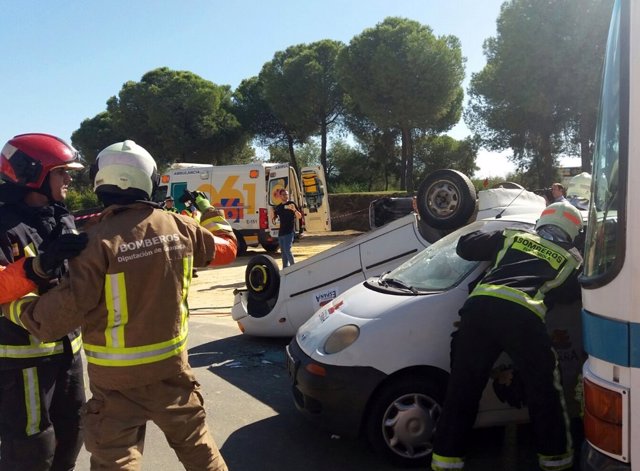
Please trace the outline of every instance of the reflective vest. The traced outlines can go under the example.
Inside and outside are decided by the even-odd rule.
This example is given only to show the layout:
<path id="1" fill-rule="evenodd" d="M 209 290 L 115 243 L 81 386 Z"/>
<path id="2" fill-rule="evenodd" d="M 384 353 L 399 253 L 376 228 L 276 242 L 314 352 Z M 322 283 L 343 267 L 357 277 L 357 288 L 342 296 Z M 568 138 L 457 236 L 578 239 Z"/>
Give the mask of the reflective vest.
<path id="1" fill-rule="evenodd" d="M 8 318 L 0 318 L 0 369 L 21 369 L 37 366 L 46 359 L 56 355 L 61 355 L 65 353 L 65 342 L 69 345 L 66 350 L 74 354 L 79 353 L 82 343 L 79 328 L 64 337 L 52 342 L 42 342 L 32 335 L 22 327 L 19 321 L 20 310 L 26 301 L 33 299 L 33 294 L 20 298 L 21 293 L 13 292 L 13 296 L 9 295 L 13 300 L 7 305 L 5 310 L 9 312 Z M 38 248 L 43 241 L 42 237 L 35 228 L 27 224 L 23 208 L 12 205 L 5 205 L 0 210 L 0 231 L 4 234 L 0 245 L 0 264 L 7 265 L 25 258 L 37 255 Z M 63 233 L 76 232 L 72 217 L 63 206 L 56 205 L 51 211 L 51 219 L 65 226 Z M 29 218 L 34 218 L 34 214 L 29 214 Z M 37 214 L 37 210 L 32 210 Z"/>
<path id="2" fill-rule="evenodd" d="M 98 336 L 91 334 L 92 343 L 85 342 L 84 346 L 87 362 L 93 365 L 112 367 L 125 367 L 155 363 L 181 354 L 187 346 L 189 312 L 187 302 L 187 298 L 193 267 L 193 257 L 185 257 L 183 261 L 183 276 L 178 334 L 158 342 L 146 344 L 131 338 L 127 335 L 126 327 L 129 322 L 127 283 L 124 273 L 108 274 L 105 278 L 105 300 L 108 314 L 105 328 L 100 337 L 101 342 L 97 343 Z M 152 313 L 147 313 L 147 322 L 153 322 Z M 167 325 L 167 333 L 172 330 L 173 325 Z"/>
<path id="3" fill-rule="evenodd" d="M 473 290 L 469 297 L 480 296 L 492 296 L 518 304 L 530 310 L 544 320 L 547 310 L 545 298 L 549 291 L 562 285 L 581 265 L 581 261 L 564 248 L 535 234 L 515 230 L 507 229 L 503 232 L 505 240 L 493 266 L 478 285 Z M 503 284 L 493 284 L 489 282 L 493 270 L 500 269 L 507 258 L 511 260 L 534 261 L 532 272 L 526 277 L 531 286 L 527 286 L 528 291 Z"/>

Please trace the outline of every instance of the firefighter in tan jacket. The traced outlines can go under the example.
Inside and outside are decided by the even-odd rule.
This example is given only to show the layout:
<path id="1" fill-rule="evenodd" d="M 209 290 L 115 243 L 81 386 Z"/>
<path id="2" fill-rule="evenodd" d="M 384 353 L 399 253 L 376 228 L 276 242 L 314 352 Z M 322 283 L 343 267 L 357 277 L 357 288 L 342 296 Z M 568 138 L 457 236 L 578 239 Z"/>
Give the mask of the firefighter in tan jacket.
<path id="1" fill-rule="evenodd" d="M 224 471 L 227 467 L 206 425 L 202 394 L 188 362 L 187 349 L 188 315 L 187 296 L 193 267 L 230 263 L 236 257 L 237 243 L 230 226 L 221 214 L 209 204 L 203 194 L 192 194 L 202 214 L 201 223 L 163 210 L 149 200 L 158 177 L 154 160 L 146 150 L 129 140 L 108 146 L 98 156 L 92 168 L 95 192 L 105 207 L 99 222 L 88 230 L 89 241 L 86 249 L 70 263 L 70 274 L 59 286 L 28 305 L 11 306 L 23 312 L 11 315 L 40 340 L 54 339 L 81 325 L 92 395 L 83 416 L 85 428 L 85 446 L 91 454 L 91 470 L 140 470 L 146 422 L 151 419 L 157 424 L 187 470 L 200 471 Z"/>

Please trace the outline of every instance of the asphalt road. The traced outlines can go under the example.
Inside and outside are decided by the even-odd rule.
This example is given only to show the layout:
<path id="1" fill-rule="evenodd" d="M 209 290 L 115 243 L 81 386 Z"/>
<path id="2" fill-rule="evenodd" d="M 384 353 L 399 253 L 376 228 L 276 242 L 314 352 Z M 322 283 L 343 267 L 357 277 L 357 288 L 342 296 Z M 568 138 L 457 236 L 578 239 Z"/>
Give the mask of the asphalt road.
<path id="1" fill-rule="evenodd" d="M 289 339 L 259 339 L 242 335 L 229 314 L 233 300 L 232 289 L 244 286 L 244 268 L 251 256 L 264 252 L 252 250 L 228 267 L 201 271 L 193 281 L 189 297 L 191 312 L 189 344 L 190 361 L 203 390 L 210 428 L 230 469 L 236 471 L 396 471 L 404 468 L 394 467 L 375 454 L 364 441 L 341 439 L 319 429 L 298 413 L 293 403 L 284 360 L 284 348 Z M 473 436 L 473 445 L 468 454 L 466 471 L 516 471 L 537 469 L 529 425 L 513 425 L 505 428 L 475 430 Z M 184 469 L 158 429 L 152 423 L 148 424 L 142 470 L 147 471 L 175 471 Z M 356 235 L 352 232 L 305 238 L 294 246 L 294 254 L 298 261 Z M 83 448 L 75 471 L 89 471 L 89 454 Z"/>
<path id="2" fill-rule="evenodd" d="M 391 465 L 380 459 L 363 441 L 341 439 L 316 428 L 298 413 L 291 398 L 284 360 L 284 347 L 287 341 L 282 339 L 257 339 L 241 335 L 231 317 L 224 315 L 193 315 L 190 326 L 190 361 L 203 388 L 210 427 L 231 471 L 396 471 L 402 469 Z M 474 431 L 474 444 L 468 455 L 468 471 L 516 471 L 535 468 L 535 454 L 531 446 L 531 434 L 528 426 L 510 426 L 505 429 L 487 429 Z M 183 468 L 157 428 L 152 424 L 148 425 L 142 470 L 148 471 L 179 470 Z M 89 457 L 84 448 L 78 460 L 77 471 L 89 471 Z"/>

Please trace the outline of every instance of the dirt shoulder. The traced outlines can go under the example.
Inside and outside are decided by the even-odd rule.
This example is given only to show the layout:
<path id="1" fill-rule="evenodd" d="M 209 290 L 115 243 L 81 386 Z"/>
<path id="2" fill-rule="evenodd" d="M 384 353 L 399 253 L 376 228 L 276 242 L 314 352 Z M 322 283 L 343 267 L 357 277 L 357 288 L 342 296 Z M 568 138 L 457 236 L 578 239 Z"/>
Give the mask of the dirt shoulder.
<path id="1" fill-rule="evenodd" d="M 281 257 L 279 252 L 270 254 L 261 249 L 249 249 L 246 254 L 228 266 L 217 268 L 198 269 L 198 276 L 193 278 L 188 298 L 190 310 L 193 315 L 211 314 L 216 315 L 230 315 L 234 300 L 233 289 L 245 287 L 245 269 L 247 264 L 252 257 L 259 254 L 271 255 L 281 268 Z M 307 234 L 293 245 L 293 254 L 296 261 L 300 261 L 332 247 L 361 234 L 362 232 L 351 230 L 336 232 L 331 232 L 319 234 Z"/>

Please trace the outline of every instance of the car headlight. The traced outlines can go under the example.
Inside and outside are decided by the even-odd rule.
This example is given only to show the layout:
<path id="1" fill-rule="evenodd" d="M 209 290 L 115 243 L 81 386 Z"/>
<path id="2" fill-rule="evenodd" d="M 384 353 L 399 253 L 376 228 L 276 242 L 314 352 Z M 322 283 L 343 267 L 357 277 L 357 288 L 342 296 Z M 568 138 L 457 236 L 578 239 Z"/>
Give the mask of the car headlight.
<path id="1" fill-rule="evenodd" d="M 325 354 L 333 354 L 339 352 L 349 346 L 359 338 L 360 329 L 357 325 L 349 324 L 340 327 L 331 333 L 325 342 L 324 347 Z"/>

